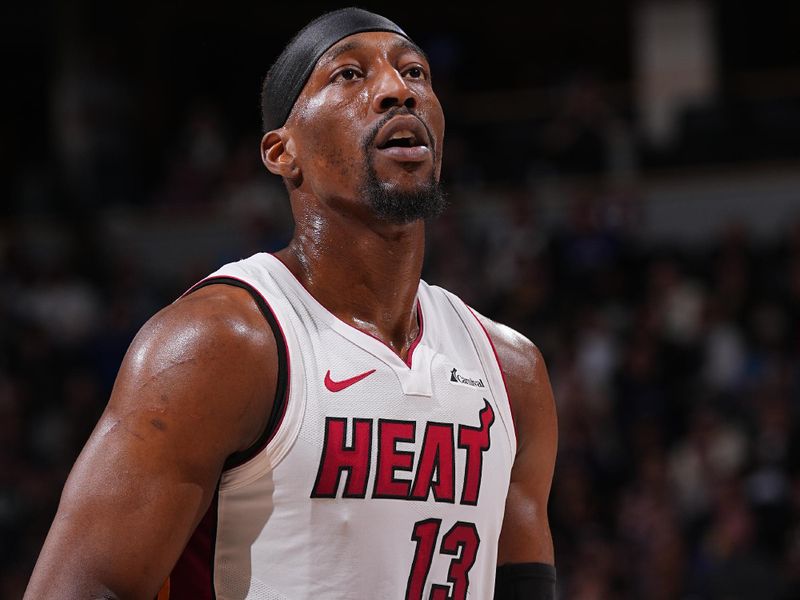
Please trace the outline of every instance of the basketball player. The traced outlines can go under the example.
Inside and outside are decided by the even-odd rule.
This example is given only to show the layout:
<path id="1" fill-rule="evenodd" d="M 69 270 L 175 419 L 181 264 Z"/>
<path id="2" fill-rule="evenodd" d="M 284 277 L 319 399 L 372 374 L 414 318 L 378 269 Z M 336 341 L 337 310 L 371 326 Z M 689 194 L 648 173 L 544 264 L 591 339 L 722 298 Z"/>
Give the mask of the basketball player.
<path id="1" fill-rule="evenodd" d="M 359 9 L 343 9 L 315 19 L 288 44 L 267 75 L 263 91 L 262 162 L 286 184 L 297 228 L 289 246 L 273 255 L 259 254 L 221 268 L 151 319 L 136 336 L 122 364 L 109 404 L 73 469 L 25 598 L 318 599 L 552 599 L 556 591 L 547 506 L 556 450 L 556 416 L 546 369 L 538 350 L 522 336 L 475 313 L 452 294 L 421 281 L 425 220 L 443 210 L 439 186 L 444 120 L 425 55 L 394 22 Z"/>

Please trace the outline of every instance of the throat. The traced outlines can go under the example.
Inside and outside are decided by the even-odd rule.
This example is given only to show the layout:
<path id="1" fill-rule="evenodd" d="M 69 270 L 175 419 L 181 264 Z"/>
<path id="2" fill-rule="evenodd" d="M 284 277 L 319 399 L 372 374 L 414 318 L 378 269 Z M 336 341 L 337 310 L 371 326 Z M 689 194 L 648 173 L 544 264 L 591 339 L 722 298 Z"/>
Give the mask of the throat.
<path id="1" fill-rule="evenodd" d="M 385 334 L 393 328 L 388 322 L 385 327 L 376 327 L 373 321 L 355 318 L 352 325 L 357 329 L 381 342 L 410 366 L 412 353 L 422 336 L 423 328 L 423 319 L 421 310 L 418 303 L 412 313 L 412 320 L 407 323 L 401 323 L 394 326 L 394 333 L 388 336 Z"/>
<path id="2" fill-rule="evenodd" d="M 386 237 L 371 230 L 367 235 L 347 235 L 342 231 L 333 239 L 317 229 L 309 236 L 297 231 L 289 246 L 274 255 L 281 260 L 316 301 L 341 321 L 379 340 L 405 361 L 420 333 L 422 326 L 417 300 L 424 249 L 424 224 L 420 223 L 418 232 L 411 236 Z"/>

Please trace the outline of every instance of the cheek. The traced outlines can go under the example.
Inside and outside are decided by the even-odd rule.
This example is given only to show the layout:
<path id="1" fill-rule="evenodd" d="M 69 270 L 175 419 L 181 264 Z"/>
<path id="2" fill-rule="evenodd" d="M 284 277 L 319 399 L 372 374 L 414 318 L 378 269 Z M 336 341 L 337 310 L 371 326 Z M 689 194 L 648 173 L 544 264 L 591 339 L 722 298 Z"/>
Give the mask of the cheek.
<path id="1" fill-rule="evenodd" d="M 433 133 L 437 139 L 437 151 L 440 156 L 441 154 L 441 147 L 444 138 L 445 122 L 443 110 L 437 98 L 434 96 L 430 105 L 430 113 L 429 122 Z"/>
<path id="2" fill-rule="evenodd" d="M 360 102 L 344 102 L 330 94 L 319 94 L 305 103 L 297 113 L 298 123 L 303 133 L 300 141 L 299 156 L 305 176 L 314 180 L 335 178 L 350 179 L 360 175 L 363 170 L 363 158 L 362 141 L 364 133 L 357 125 L 361 120 L 359 109 Z"/>
<path id="3" fill-rule="evenodd" d="M 436 181 L 440 179 L 441 174 L 445 127 L 445 121 L 443 111 L 438 99 L 434 96 L 429 102 L 426 102 L 424 114 L 420 115 L 426 122 L 434 139 L 435 155 L 435 161 L 434 165 Z"/>
<path id="4" fill-rule="evenodd" d="M 316 130 L 317 137 L 322 138 L 326 134 L 330 133 L 332 138 L 342 145 L 353 145 L 361 143 L 364 133 L 363 128 L 358 125 L 364 121 L 369 105 L 368 91 L 364 89 L 353 95 L 344 96 L 339 89 L 332 87 L 320 92 L 304 101 L 304 105 L 296 107 L 297 118 L 302 127 L 310 131 Z"/>

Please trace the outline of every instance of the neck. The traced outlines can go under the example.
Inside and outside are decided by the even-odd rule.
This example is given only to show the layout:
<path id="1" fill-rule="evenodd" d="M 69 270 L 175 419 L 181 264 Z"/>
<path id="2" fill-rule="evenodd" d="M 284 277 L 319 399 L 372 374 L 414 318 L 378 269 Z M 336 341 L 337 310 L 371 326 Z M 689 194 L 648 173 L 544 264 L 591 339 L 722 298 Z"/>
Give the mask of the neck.
<path id="1" fill-rule="evenodd" d="M 341 320 L 381 340 L 403 359 L 419 331 L 416 309 L 416 298 L 424 255 L 424 221 L 420 220 L 406 225 L 391 225 L 383 223 L 367 223 L 344 214 L 328 211 L 323 215 L 296 214 L 295 234 L 289 245 L 276 254 L 317 301 Z"/>

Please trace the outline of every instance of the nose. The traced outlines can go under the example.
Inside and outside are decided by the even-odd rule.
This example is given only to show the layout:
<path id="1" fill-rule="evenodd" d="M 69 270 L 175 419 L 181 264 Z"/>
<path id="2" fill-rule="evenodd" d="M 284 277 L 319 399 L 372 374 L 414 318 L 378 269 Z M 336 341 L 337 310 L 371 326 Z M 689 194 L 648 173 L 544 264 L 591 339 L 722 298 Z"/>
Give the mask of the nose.
<path id="1" fill-rule="evenodd" d="M 404 106 L 410 109 L 415 108 L 417 103 L 417 97 L 415 93 L 406 83 L 406 81 L 400 73 L 393 67 L 388 65 L 376 74 L 377 80 L 375 86 L 375 92 L 373 98 L 373 107 L 376 112 L 380 113 L 385 112 L 391 108 Z"/>

